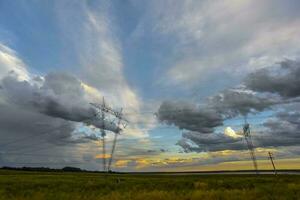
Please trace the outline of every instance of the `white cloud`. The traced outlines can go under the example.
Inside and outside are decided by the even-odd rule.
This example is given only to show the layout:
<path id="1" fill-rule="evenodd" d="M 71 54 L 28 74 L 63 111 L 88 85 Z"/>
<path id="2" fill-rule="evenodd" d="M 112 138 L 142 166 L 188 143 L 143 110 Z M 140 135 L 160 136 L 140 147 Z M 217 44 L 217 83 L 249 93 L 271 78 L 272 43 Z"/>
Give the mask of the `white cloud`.
<path id="1" fill-rule="evenodd" d="M 0 79 L 2 83 L 8 78 L 11 82 L 6 82 L 5 87 L 1 88 L 0 93 L 0 109 L 4 114 L 0 120 L 3 129 L 10 134 L 1 135 L 1 139 L 7 139 L 24 137 L 23 135 L 30 135 L 31 140 L 17 143 L 12 146 L 18 150 L 20 146 L 29 150 L 29 155 L 32 153 L 30 147 L 41 149 L 42 154 L 46 153 L 45 158 L 41 159 L 33 153 L 32 156 L 27 156 L 26 163 L 29 164 L 38 160 L 46 163 L 52 167 L 57 167 L 57 163 L 63 167 L 69 163 L 76 162 L 83 163 L 87 155 L 91 158 L 84 164 L 84 168 L 93 169 L 98 169 L 99 165 L 94 157 L 97 152 L 99 153 L 99 143 L 95 145 L 87 140 L 81 139 L 84 135 L 88 135 L 91 133 L 83 133 L 82 130 L 89 128 L 80 124 L 76 124 L 73 122 L 51 117 L 46 114 L 38 112 L 31 108 L 26 102 L 35 102 L 27 99 L 35 97 L 40 100 L 44 97 L 41 91 L 51 89 L 45 86 L 45 81 L 49 81 L 46 77 L 32 75 L 27 71 L 26 66 L 13 50 L 7 47 L 3 47 L 5 55 L 7 59 L 2 60 L 11 62 L 4 62 L 5 71 L 13 70 L 16 72 L 12 75 L 2 74 Z M 64 74 L 57 74 L 59 78 L 48 83 L 53 87 L 60 91 L 62 96 L 67 97 L 65 100 L 55 97 L 56 100 L 61 99 L 68 105 L 76 103 L 87 104 L 91 101 L 97 100 L 101 100 L 102 94 L 97 88 L 90 86 L 82 81 L 77 80 L 79 85 L 70 85 L 63 81 L 74 76 Z M 10 155 L 12 149 L 11 145 L 0 150 L 8 152 L 8 156 L 3 157 L 3 162 L 12 164 L 16 166 L 20 162 L 26 162 L 18 157 L 18 153 L 14 156 Z M 126 133 L 134 137 L 142 138 L 148 135 L 137 128 L 139 127 L 131 127 Z M 134 94 L 129 90 L 125 92 L 125 98 L 130 99 L 136 104 Z M 9 87 L 7 86 L 12 86 L 14 91 L 9 96 L 13 98 L 8 101 L 6 97 Z M 52 153 L 61 155 L 60 158 L 51 158 Z M 108 135 L 108 148 L 112 140 L 111 135 Z M 82 87 L 82 93 L 77 91 L 78 87 Z M 17 102 L 25 102 L 25 104 L 13 104 Z M 44 136 L 35 138 L 35 134 L 40 136 L 39 134 Z M 16 86 L 11 85 L 13 79 Z M 67 128 L 57 125 L 62 124 Z M 36 142 L 31 146 L 27 145 Z M 22 87 L 19 91 L 17 87 Z M 49 91 L 49 95 L 54 95 Z M 63 144 L 63 148 L 58 148 Z M 14 118 L 17 114 L 18 119 Z M 68 92 L 73 93 L 70 96 Z M 64 87 L 61 91 L 60 87 Z M 46 76 L 52 76 L 51 74 Z M 33 90 L 28 90 L 30 88 Z"/>
<path id="2" fill-rule="evenodd" d="M 104 96 L 107 102 L 114 108 L 123 107 L 125 112 L 128 110 L 135 110 L 138 114 L 143 106 L 143 103 L 134 89 L 128 84 L 124 74 L 124 67 L 122 53 L 123 50 L 117 34 L 116 28 L 112 22 L 114 17 L 110 11 L 111 6 L 110 2 L 97 2 L 92 7 L 86 2 L 79 3 L 77 8 L 66 13 L 64 8 L 66 2 L 59 2 L 58 6 L 57 14 L 60 20 L 60 26 L 64 34 L 66 44 L 75 51 L 79 63 L 78 76 L 91 88 L 84 88 L 95 94 L 94 95 L 94 101 L 103 101 L 99 97 Z M 146 132 L 139 130 L 138 126 L 135 125 L 130 125 L 126 131 L 126 134 L 141 137 L 147 136 Z M 127 118 L 130 122 L 132 124 L 140 120 L 136 115 L 128 115 Z M 97 94 L 96 90 L 101 92 Z M 73 16 L 77 16 L 75 20 Z"/>
<path id="3" fill-rule="evenodd" d="M 235 139 L 238 138 L 242 137 L 242 136 L 238 134 L 230 127 L 226 127 L 224 131 L 224 134 Z"/>
<path id="4" fill-rule="evenodd" d="M 175 3 L 172 1 L 152 1 L 146 5 L 147 9 L 138 26 L 134 34 L 135 37 L 139 37 L 145 32 L 149 32 L 159 38 L 173 38 L 175 42 L 171 46 L 172 50 L 168 57 L 169 63 L 166 67 L 168 79 L 159 82 L 164 82 L 168 84 L 177 84 L 185 86 L 193 86 L 197 83 L 213 73 L 218 72 L 222 72 L 232 74 L 238 76 L 262 67 L 276 61 L 281 60 L 286 57 L 293 57 L 300 52 L 300 40 L 298 36 L 300 33 L 300 17 L 298 12 L 300 4 L 292 1 L 261 1 L 259 2 L 247 0 L 243 1 L 236 0 L 214 1 L 196 1 L 185 0 Z"/>
<path id="5" fill-rule="evenodd" d="M 0 42 L 0 79 L 7 75 L 9 73 L 13 73 L 17 75 L 19 79 L 27 80 L 29 77 L 28 71 L 27 71 L 25 63 L 19 58 L 16 52 L 7 46 L 6 46 Z"/>

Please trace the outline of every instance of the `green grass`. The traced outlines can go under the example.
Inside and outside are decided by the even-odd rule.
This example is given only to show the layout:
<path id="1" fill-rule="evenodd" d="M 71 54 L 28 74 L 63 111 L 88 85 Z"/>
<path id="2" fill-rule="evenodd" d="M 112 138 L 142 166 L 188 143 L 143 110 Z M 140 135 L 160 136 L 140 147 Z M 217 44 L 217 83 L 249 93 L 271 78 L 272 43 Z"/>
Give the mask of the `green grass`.
<path id="1" fill-rule="evenodd" d="M 241 199 L 245 200 L 250 199 L 300 199 L 300 176 L 292 175 L 280 175 L 276 177 L 273 175 L 174 175 L 153 175 L 147 174 L 143 175 L 121 174 L 111 174 L 105 175 L 101 174 L 89 173 L 33 172 L 10 171 L 0 170 L 0 200 L 34 200 L 41 199 L 58 200 L 62 199 L 77 200 L 100 200 L 129 199 L 144 200 L 149 199 L 153 200 L 168 199 L 176 200 L 201 199 L 229 199 L 227 200 Z"/>

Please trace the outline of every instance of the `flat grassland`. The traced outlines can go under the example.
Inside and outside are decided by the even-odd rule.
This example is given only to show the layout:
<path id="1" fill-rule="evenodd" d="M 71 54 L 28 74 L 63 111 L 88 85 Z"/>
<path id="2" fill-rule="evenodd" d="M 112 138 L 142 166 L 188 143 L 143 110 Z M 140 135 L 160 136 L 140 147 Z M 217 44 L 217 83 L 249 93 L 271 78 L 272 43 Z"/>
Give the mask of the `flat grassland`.
<path id="1" fill-rule="evenodd" d="M 182 175 L 160 174 L 112 174 L 88 173 L 56 172 L 35 172 L 13 171 L 0 170 L 0 200 L 36 200 L 41 199 L 58 200 L 62 199 L 71 200 L 107 200 L 122 199 L 145 200 L 149 199 L 154 200 L 173 199 L 171 200 L 206 199 L 229 199 L 227 200 L 241 199 L 245 200 L 250 199 L 300 199 L 300 175 L 294 175 L 215 175 Z"/>

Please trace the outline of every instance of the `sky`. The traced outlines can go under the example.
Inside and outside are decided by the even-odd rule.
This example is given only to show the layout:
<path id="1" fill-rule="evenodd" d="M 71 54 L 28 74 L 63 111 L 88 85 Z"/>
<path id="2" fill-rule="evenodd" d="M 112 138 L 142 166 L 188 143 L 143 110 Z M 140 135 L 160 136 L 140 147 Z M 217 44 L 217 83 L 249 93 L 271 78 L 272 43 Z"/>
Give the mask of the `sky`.
<path id="1" fill-rule="evenodd" d="M 300 2 L 296 0 L 265 0 L 261 1 L 247 0 L 183 0 L 179 1 L 163 0 L 46 0 L 22 0 L 18 1 L 0 0 L 0 166 L 23 166 L 60 168 L 66 166 L 72 166 L 90 170 L 103 170 L 103 157 L 109 160 L 115 132 L 119 133 L 112 169 L 116 171 L 180 171 L 253 169 L 246 142 L 242 132 L 245 121 L 249 123 L 259 169 L 272 169 L 267 152 L 272 152 L 278 169 L 300 169 L 300 37 Z M 89 103 L 101 104 L 104 96 L 105 104 L 117 111 L 122 110 L 127 125 L 119 127 L 113 116 L 106 114 L 105 120 L 101 119 L 96 108 Z M 102 153 L 101 127 L 106 129 L 106 155 Z"/>

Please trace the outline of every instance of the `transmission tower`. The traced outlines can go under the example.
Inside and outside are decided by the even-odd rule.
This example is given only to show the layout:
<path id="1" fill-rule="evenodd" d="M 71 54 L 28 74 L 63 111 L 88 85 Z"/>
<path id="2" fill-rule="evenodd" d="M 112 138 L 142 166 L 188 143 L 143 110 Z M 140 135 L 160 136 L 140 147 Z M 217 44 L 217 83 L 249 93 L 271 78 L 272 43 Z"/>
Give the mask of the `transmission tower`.
<path id="1" fill-rule="evenodd" d="M 103 97 L 103 101 L 102 104 L 89 103 L 92 105 L 99 110 L 100 110 L 101 116 L 100 118 L 103 123 L 102 125 L 101 123 L 101 138 L 102 142 L 103 162 L 103 170 L 106 171 L 110 171 L 116 146 L 117 140 L 118 135 L 119 135 L 123 128 L 126 128 L 128 122 L 129 121 L 124 118 L 123 119 L 122 108 L 120 112 L 114 110 L 105 104 L 105 101 Z M 108 162 L 108 166 L 106 164 L 106 145 L 105 138 L 106 134 L 105 130 L 109 130 L 108 127 L 105 127 L 105 113 L 109 114 L 118 119 L 118 122 L 115 130 L 110 130 L 114 133 L 114 137 L 112 145 L 111 154 Z M 111 123 L 114 124 L 113 120 Z M 122 125 L 122 129 L 121 127 Z"/>
<path id="2" fill-rule="evenodd" d="M 111 153 L 108 166 L 108 171 L 112 170 L 111 169 L 111 165 L 112 163 L 115 150 L 117 141 L 117 138 L 121 131 L 120 127 L 119 129 L 120 126 L 123 118 L 122 117 L 122 107 L 121 110 L 118 115 L 120 117 L 116 117 L 118 118 L 118 122 L 117 127 L 119 128 L 117 132 L 114 133 L 114 138 L 112 147 L 111 152 Z"/>
<path id="3" fill-rule="evenodd" d="M 252 141 L 250 127 L 249 123 L 247 123 L 246 117 L 245 119 L 245 123 L 243 128 L 243 132 L 247 145 L 250 155 L 251 159 L 252 159 L 254 168 L 257 174 L 258 174 L 258 169 L 256 157 L 253 144 Z"/>
<path id="4" fill-rule="evenodd" d="M 270 161 L 271 161 L 273 168 L 275 176 L 277 173 L 275 165 L 273 159 L 274 159 L 273 154 L 274 153 L 268 152 Z"/>

